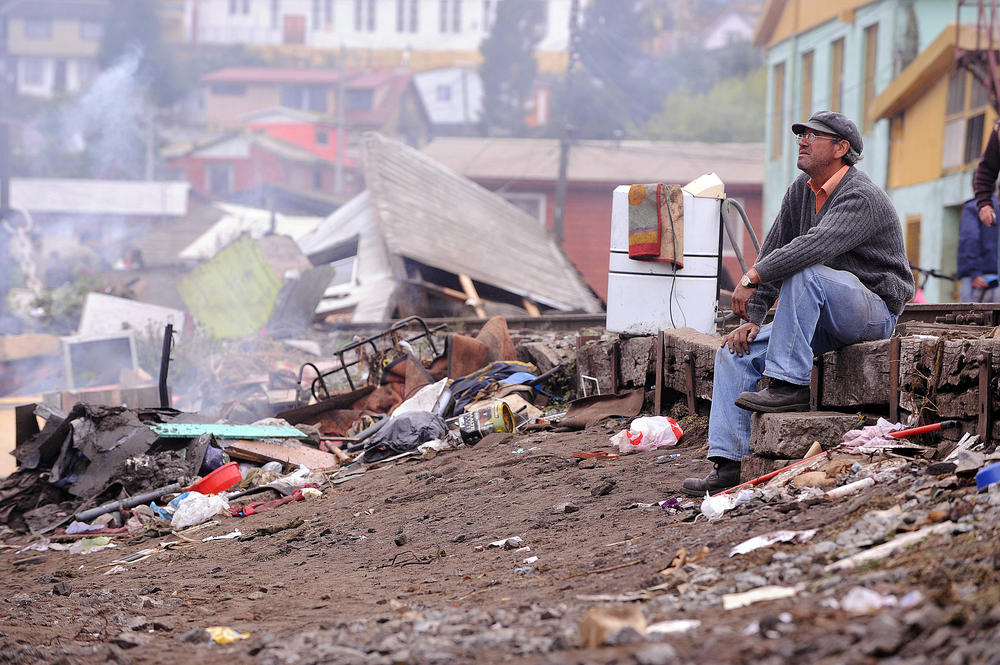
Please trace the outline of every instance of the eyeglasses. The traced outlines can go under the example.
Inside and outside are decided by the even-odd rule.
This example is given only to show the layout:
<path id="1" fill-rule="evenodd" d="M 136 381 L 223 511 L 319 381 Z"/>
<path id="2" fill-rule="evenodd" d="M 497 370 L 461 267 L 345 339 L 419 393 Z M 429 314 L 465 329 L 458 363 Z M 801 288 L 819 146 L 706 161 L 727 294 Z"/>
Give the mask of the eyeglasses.
<path id="1" fill-rule="evenodd" d="M 804 133 L 793 133 L 798 142 L 804 142 L 807 144 L 812 144 L 816 139 L 821 138 L 830 140 L 836 142 L 844 141 L 847 140 L 837 136 L 819 135 L 812 131 Z"/>

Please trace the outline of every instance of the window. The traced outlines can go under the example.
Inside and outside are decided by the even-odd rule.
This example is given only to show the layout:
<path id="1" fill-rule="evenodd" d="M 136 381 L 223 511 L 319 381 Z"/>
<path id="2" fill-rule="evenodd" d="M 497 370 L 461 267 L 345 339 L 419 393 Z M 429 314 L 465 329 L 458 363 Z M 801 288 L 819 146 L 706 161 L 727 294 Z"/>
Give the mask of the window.
<path id="1" fill-rule="evenodd" d="M 418 30 L 419 0 L 396 0 L 396 26 L 397 32 L 405 32 L 416 33 Z"/>
<path id="2" fill-rule="evenodd" d="M 279 0 L 270 0 L 270 25 L 271 29 L 278 29 L 279 25 L 279 19 L 280 11 Z"/>
<path id="3" fill-rule="evenodd" d="M 36 57 L 23 57 L 21 59 L 23 70 L 23 84 L 27 86 L 40 86 L 44 84 L 45 80 L 45 71 L 43 59 Z"/>
<path id="4" fill-rule="evenodd" d="M 356 111 L 371 110 L 373 105 L 373 91 L 370 89 L 350 89 L 346 91 L 345 106 L 345 111 Z"/>
<path id="5" fill-rule="evenodd" d="M 944 140 L 942 158 L 942 168 L 946 170 L 961 167 L 967 167 L 979 161 L 982 150 L 986 131 L 986 112 L 989 102 L 989 94 L 979 79 L 964 69 L 957 69 L 950 75 L 947 94 Z"/>
<path id="6" fill-rule="evenodd" d="M 333 0 L 324 0 L 324 12 L 325 20 L 328 25 L 333 23 L 334 18 L 333 11 Z"/>
<path id="7" fill-rule="evenodd" d="M 210 163 L 206 165 L 206 187 L 209 192 L 215 194 L 226 194 L 233 191 L 233 169 L 231 164 L 225 163 Z"/>
<path id="8" fill-rule="evenodd" d="M 80 36 L 82 40 L 91 41 L 100 41 L 103 31 L 101 23 L 96 21 L 82 21 L 80 24 Z"/>
<path id="9" fill-rule="evenodd" d="M 250 0 L 242 0 L 242 13 L 247 16 L 250 12 Z"/>
<path id="10" fill-rule="evenodd" d="M 497 192 L 507 201 L 539 221 L 541 224 L 545 225 L 546 198 L 544 194 L 522 192 L 518 193 L 512 192 Z"/>
<path id="11" fill-rule="evenodd" d="M 318 30 L 321 24 L 321 0 L 312 0 L 312 30 Z"/>
<path id="12" fill-rule="evenodd" d="M 374 32 L 376 28 L 375 0 L 355 0 L 354 7 L 354 23 L 355 31 L 359 32 L 363 31 Z"/>
<path id="13" fill-rule="evenodd" d="M 281 103 L 284 107 L 320 112 L 327 112 L 327 88 L 323 86 L 297 85 L 286 85 L 281 88 Z"/>
<path id="14" fill-rule="evenodd" d="M 315 130 L 315 143 L 320 146 L 328 146 L 330 142 L 329 141 L 329 131 L 326 129 L 321 129 L 319 128 Z"/>
<path id="15" fill-rule="evenodd" d="M 324 185 L 323 182 L 323 171 L 320 169 L 314 169 L 313 174 L 313 189 L 318 190 L 322 190 Z"/>
<path id="16" fill-rule="evenodd" d="M 830 96 L 830 110 L 837 112 L 841 111 L 843 96 L 844 51 L 844 47 L 845 41 L 843 37 L 834 41 L 831 45 L 831 68 L 830 79 L 831 83 Z"/>
<path id="17" fill-rule="evenodd" d="M 800 116 L 804 119 L 810 117 L 812 110 L 812 89 L 814 52 L 812 50 L 802 54 L 801 61 L 801 105 Z"/>
<path id="18" fill-rule="evenodd" d="M 864 29 L 865 53 L 862 110 L 862 130 L 865 134 L 873 129 L 873 122 L 870 117 L 869 111 L 871 103 L 875 96 L 875 84 L 877 52 L 878 25 L 874 24 Z"/>
<path id="19" fill-rule="evenodd" d="M 239 0 L 229 0 L 229 14 L 234 15 L 238 13 Z"/>
<path id="20" fill-rule="evenodd" d="M 439 31 L 442 33 L 452 32 L 457 33 L 461 31 L 462 21 L 462 0 L 440 0 L 439 5 Z"/>
<path id="21" fill-rule="evenodd" d="M 783 141 L 786 130 L 785 124 L 784 103 L 785 71 L 785 63 L 777 63 L 772 70 L 773 91 L 772 95 L 771 158 L 775 160 L 781 158 L 783 149 Z"/>
<path id="22" fill-rule="evenodd" d="M 210 85 L 210 91 L 213 95 L 226 96 L 244 96 L 247 91 L 246 85 L 238 83 L 222 82 L 218 83 L 214 83 Z"/>
<path id="23" fill-rule="evenodd" d="M 438 85 L 436 88 L 436 101 L 446 102 L 450 101 L 452 96 L 451 93 L 452 91 L 450 86 L 446 85 Z"/>
<path id="24" fill-rule="evenodd" d="M 49 19 L 25 19 L 25 38 L 35 40 L 47 40 L 52 38 L 52 21 Z"/>

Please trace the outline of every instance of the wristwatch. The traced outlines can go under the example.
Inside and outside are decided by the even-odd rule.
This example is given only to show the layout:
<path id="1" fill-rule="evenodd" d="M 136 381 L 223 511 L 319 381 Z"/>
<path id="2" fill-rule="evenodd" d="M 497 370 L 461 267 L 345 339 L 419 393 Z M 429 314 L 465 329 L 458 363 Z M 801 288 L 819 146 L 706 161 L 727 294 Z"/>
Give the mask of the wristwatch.
<path id="1" fill-rule="evenodd" d="M 751 281 L 748 274 L 744 274 L 740 281 L 740 285 L 744 287 L 753 289 L 757 287 L 757 284 L 752 282 Z"/>

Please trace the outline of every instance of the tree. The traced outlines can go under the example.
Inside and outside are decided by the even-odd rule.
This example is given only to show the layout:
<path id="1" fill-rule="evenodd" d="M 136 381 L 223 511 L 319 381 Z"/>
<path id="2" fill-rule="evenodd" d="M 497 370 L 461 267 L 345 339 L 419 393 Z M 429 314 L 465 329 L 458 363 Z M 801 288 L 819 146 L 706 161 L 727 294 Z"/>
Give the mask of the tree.
<path id="1" fill-rule="evenodd" d="M 155 0 L 111 0 L 100 48 L 98 59 L 103 70 L 136 53 L 139 59 L 137 75 L 157 106 L 167 106 L 177 101 L 183 93 L 176 79 L 172 56 L 163 39 Z"/>
<path id="2" fill-rule="evenodd" d="M 765 98 L 766 94 L 766 73 L 763 67 L 749 74 L 722 80 L 705 93 L 693 93 L 686 86 L 682 86 L 668 96 L 661 111 L 651 119 L 645 129 L 646 134 L 650 139 L 716 142 L 741 142 L 762 141 L 764 137 Z"/>
<path id="3" fill-rule="evenodd" d="M 556 106 L 564 111 L 568 105 L 572 135 L 577 138 L 614 138 L 623 136 L 627 127 L 644 125 L 659 107 L 671 74 L 661 66 L 661 59 L 647 54 L 642 47 L 656 29 L 656 22 L 652 20 L 650 3 L 639 0 L 594 0 L 586 5 L 576 44 L 581 67 L 570 73 L 572 81 L 561 90 Z"/>
<path id="4" fill-rule="evenodd" d="M 523 136 L 526 132 L 524 120 L 526 104 L 531 97 L 537 71 L 537 64 L 534 57 L 534 49 L 544 34 L 546 15 L 546 4 L 541 0 L 504 0 L 498 3 L 496 20 L 490 34 L 479 47 L 484 59 L 479 70 L 483 85 L 483 123 L 485 132 L 516 136 Z"/>

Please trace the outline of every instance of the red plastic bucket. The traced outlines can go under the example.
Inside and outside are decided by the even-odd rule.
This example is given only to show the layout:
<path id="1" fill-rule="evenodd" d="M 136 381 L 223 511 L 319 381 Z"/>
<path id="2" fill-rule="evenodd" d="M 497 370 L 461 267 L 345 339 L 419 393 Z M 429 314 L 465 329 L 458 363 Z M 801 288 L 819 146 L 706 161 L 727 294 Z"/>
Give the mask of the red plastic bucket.
<path id="1" fill-rule="evenodd" d="M 215 494 L 227 490 L 236 484 L 242 481 L 242 476 L 237 462 L 231 462 L 216 469 L 189 487 L 188 490 L 199 492 L 203 494 Z"/>

